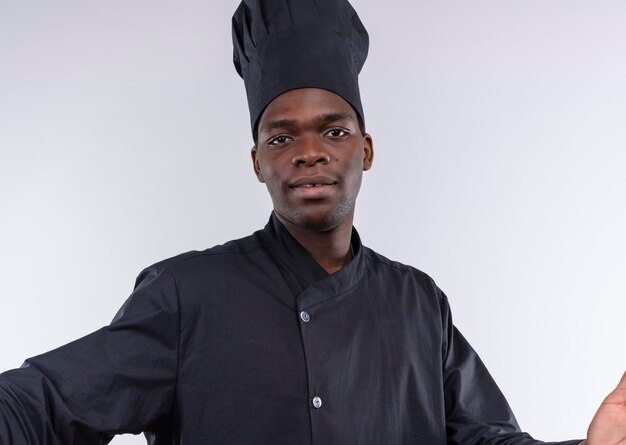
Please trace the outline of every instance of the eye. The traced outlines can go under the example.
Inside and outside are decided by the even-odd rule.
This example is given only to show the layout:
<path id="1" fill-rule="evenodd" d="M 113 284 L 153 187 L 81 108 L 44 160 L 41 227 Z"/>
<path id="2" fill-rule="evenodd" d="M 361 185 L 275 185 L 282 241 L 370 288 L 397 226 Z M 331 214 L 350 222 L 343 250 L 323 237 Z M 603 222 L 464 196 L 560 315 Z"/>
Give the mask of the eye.
<path id="1" fill-rule="evenodd" d="M 267 141 L 267 145 L 274 146 L 282 145 L 283 144 L 287 143 L 291 138 L 285 135 L 280 135 L 270 139 Z"/>
<path id="2" fill-rule="evenodd" d="M 343 137 L 349 135 L 349 132 L 345 130 L 339 128 L 335 128 L 330 130 L 326 133 L 326 135 L 334 138 L 338 138 Z"/>

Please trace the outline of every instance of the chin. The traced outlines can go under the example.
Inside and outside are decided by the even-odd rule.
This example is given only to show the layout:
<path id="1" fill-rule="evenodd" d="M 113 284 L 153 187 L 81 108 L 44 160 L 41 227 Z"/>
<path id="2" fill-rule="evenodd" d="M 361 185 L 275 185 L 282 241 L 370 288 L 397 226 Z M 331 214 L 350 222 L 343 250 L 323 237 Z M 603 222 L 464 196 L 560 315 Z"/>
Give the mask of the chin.
<path id="1" fill-rule="evenodd" d="M 318 233 L 331 231 L 336 228 L 340 225 L 342 221 L 337 221 L 330 219 L 306 219 L 299 222 L 299 226 L 308 230 L 318 232 Z"/>
<path id="2" fill-rule="evenodd" d="M 332 209 L 325 211 L 308 212 L 301 209 L 291 208 L 282 209 L 277 212 L 282 218 L 297 226 L 307 230 L 318 232 L 327 232 L 335 229 L 345 222 L 352 212 L 353 206 L 338 206 Z"/>

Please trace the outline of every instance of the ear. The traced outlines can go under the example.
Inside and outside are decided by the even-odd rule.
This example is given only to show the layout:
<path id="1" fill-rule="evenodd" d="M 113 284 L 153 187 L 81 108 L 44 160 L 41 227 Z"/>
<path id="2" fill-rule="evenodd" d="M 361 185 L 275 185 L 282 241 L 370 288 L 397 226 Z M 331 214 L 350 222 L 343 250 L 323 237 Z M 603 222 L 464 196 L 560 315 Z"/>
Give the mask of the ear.
<path id="1" fill-rule="evenodd" d="M 363 171 L 369 170 L 372 166 L 374 158 L 373 140 L 370 134 L 365 133 L 364 138 L 364 152 L 363 150 L 364 155 L 363 160 Z"/>
<path id="2" fill-rule="evenodd" d="M 261 172 L 260 167 L 258 156 L 258 153 L 256 145 L 251 148 L 251 155 L 253 166 L 254 171 L 257 178 L 259 182 L 264 183 L 265 181 Z"/>

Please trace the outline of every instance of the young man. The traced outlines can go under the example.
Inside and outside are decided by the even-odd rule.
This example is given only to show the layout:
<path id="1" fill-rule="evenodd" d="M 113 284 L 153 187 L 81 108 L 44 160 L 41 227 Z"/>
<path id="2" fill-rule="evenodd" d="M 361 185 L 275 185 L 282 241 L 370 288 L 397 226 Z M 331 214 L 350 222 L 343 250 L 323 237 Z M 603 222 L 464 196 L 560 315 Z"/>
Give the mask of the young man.
<path id="1" fill-rule="evenodd" d="M 138 278 L 136 288 L 111 325 L 55 351 L 30 359 L 22 369 L 5 373 L 0 381 L 0 443 L 105 444 L 116 433 L 144 431 L 153 444 L 271 443 L 276 444 L 414 443 L 419 444 L 539 444 L 519 430 L 506 401 L 473 350 L 452 324 L 447 299 L 428 276 L 413 268 L 389 260 L 363 246 L 352 224 L 363 171 L 373 166 L 373 142 L 364 127 L 364 116 L 358 93 L 357 76 L 367 53 L 367 34 L 347 1 L 318 2 L 249 1 L 242 4 L 234 17 L 236 65 L 246 82 L 255 142 L 251 155 L 256 176 L 267 186 L 275 209 L 266 228 L 250 236 L 201 252 L 190 252 L 148 267 Z M 588 445 L 617 445 L 625 442 L 625 380 L 606 401 L 589 430 Z"/>

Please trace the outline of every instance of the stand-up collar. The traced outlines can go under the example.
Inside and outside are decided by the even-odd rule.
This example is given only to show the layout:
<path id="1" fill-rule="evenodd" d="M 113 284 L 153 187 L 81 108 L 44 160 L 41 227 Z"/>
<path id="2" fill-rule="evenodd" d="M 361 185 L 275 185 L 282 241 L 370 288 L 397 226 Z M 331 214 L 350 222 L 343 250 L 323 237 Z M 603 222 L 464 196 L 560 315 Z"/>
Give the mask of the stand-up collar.
<path id="1" fill-rule="evenodd" d="M 303 282 L 304 288 L 297 298 L 297 305 L 299 310 L 305 309 L 346 292 L 355 286 L 364 275 L 365 265 L 364 256 L 360 238 L 356 230 L 352 229 L 351 243 L 354 254 L 353 259 L 340 270 L 332 274 L 327 273 L 289 232 L 272 212 L 269 222 L 260 233 L 262 242 L 272 257 L 282 268 L 286 268 Z"/>

